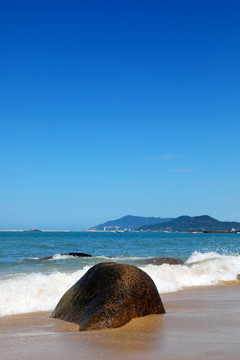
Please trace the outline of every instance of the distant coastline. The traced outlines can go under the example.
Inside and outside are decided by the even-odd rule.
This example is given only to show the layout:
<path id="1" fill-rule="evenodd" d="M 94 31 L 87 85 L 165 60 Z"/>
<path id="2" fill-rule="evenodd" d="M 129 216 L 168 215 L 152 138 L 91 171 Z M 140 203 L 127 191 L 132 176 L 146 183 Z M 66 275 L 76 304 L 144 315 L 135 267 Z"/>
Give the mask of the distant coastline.
<path id="1" fill-rule="evenodd" d="M 35 228 L 25 229 L 2 229 L 1 232 L 26 232 L 30 233 L 47 232 L 108 232 L 113 233 L 136 232 L 155 232 L 172 233 L 176 232 L 187 233 L 240 233 L 240 222 L 230 221 L 220 221 L 211 217 L 208 215 L 204 215 L 191 217 L 186 215 L 175 218 L 145 217 L 128 215 L 115 220 L 111 220 L 99 225 L 86 229 L 78 230 L 64 229 L 39 229 Z"/>
<path id="2" fill-rule="evenodd" d="M 35 232 L 73 232 L 88 231 L 86 230 L 40 230 L 38 231 Z M 1 230 L 0 228 L 0 232 L 32 232 L 30 233 L 34 232 L 36 231 L 34 231 L 19 229 L 3 230 L 5 229 Z"/>
<path id="3" fill-rule="evenodd" d="M 194 233 L 198 232 L 201 233 L 205 232 L 228 233 L 236 233 L 240 232 L 240 222 L 228 221 L 220 221 L 215 219 L 208 215 L 203 215 L 191 217 L 186 215 L 180 216 L 176 218 L 166 218 L 142 217 L 136 216 L 128 215 L 119 219 L 108 221 L 102 224 L 94 226 L 89 230 L 96 231 L 128 232 L 134 231 L 141 232 L 187 232 Z"/>

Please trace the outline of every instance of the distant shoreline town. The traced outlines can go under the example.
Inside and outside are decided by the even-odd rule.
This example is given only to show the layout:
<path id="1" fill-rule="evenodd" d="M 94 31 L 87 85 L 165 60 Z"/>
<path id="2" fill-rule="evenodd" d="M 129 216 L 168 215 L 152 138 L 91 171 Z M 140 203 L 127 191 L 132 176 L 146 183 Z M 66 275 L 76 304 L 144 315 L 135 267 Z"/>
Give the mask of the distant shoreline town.
<path id="1" fill-rule="evenodd" d="M 130 231 L 145 232 L 184 232 L 195 233 L 199 232 L 206 233 L 240 233 L 240 223 L 237 222 L 219 221 L 213 218 L 208 215 L 204 215 L 192 217 L 184 215 L 176 218 L 163 218 L 145 217 L 141 217 L 128 215 L 119 219 L 113 220 L 96 226 L 89 229 L 92 231 L 105 231 L 126 232 Z"/>

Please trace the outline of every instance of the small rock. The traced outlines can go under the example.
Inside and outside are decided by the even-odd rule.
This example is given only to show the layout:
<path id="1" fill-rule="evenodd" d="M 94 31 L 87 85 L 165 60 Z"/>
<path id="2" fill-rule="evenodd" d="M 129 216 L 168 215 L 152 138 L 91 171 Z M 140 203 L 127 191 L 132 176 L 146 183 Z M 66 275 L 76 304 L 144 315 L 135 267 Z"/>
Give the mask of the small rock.
<path id="1" fill-rule="evenodd" d="M 140 264 L 147 264 L 160 265 L 164 264 L 175 265 L 182 265 L 185 263 L 180 259 L 171 258 L 167 257 L 168 258 L 152 258 L 144 259 L 139 261 Z"/>

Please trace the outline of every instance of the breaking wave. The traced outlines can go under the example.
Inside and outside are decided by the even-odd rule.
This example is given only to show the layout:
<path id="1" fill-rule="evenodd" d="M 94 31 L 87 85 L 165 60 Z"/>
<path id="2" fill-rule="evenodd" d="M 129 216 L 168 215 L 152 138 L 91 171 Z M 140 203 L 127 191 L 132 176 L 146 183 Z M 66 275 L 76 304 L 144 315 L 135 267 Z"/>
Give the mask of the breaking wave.
<path id="1" fill-rule="evenodd" d="M 88 271 L 91 266 L 86 265 L 82 269 L 75 271 L 55 271 L 49 274 L 39 272 L 37 273 L 19 274 L 12 277 L 0 280 L 0 316 L 22 313 L 53 310 L 61 297 L 72 285 Z M 214 285 L 222 281 L 232 281 L 237 279 L 238 274 L 240 274 L 240 255 L 221 255 L 215 252 L 205 252 L 207 253 L 194 252 L 187 260 L 184 265 L 167 265 L 169 264 L 157 265 L 149 264 L 141 267 L 154 281 L 160 293 L 165 293 L 177 291 L 188 287 Z M 58 256 L 54 256 L 55 261 L 58 258 Z"/>

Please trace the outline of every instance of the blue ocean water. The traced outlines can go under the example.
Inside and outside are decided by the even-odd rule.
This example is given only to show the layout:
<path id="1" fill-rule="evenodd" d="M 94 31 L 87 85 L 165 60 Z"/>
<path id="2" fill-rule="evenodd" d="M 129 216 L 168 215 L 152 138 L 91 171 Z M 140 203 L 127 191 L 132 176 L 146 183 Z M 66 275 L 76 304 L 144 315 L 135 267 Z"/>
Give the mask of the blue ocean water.
<path id="1" fill-rule="evenodd" d="M 140 267 L 152 277 L 158 288 L 159 292 L 166 292 L 177 291 L 188 286 L 214 285 L 222 281 L 230 281 L 235 280 L 240 272 L 240 234 L 166 233 L 141 233 L 129 232 L 125 233 L 103 232 L 0 232 L 0 316 L 18 313 L 53 309 L 62 294 L 80 278 L 89 268 L 97 263 L 105 261 L 115 261 L 134 264 Z M 183 265 L 158 265 L 141 263 L 142 259 L 170 257 L 181 259 L 186 263 Z M 89 254 L 93 257 L 76 258 L 65 254 L 70 252 L 81 252 Z M 54 257 L 45 261 L 39 259 L 52 256 Z"/>

